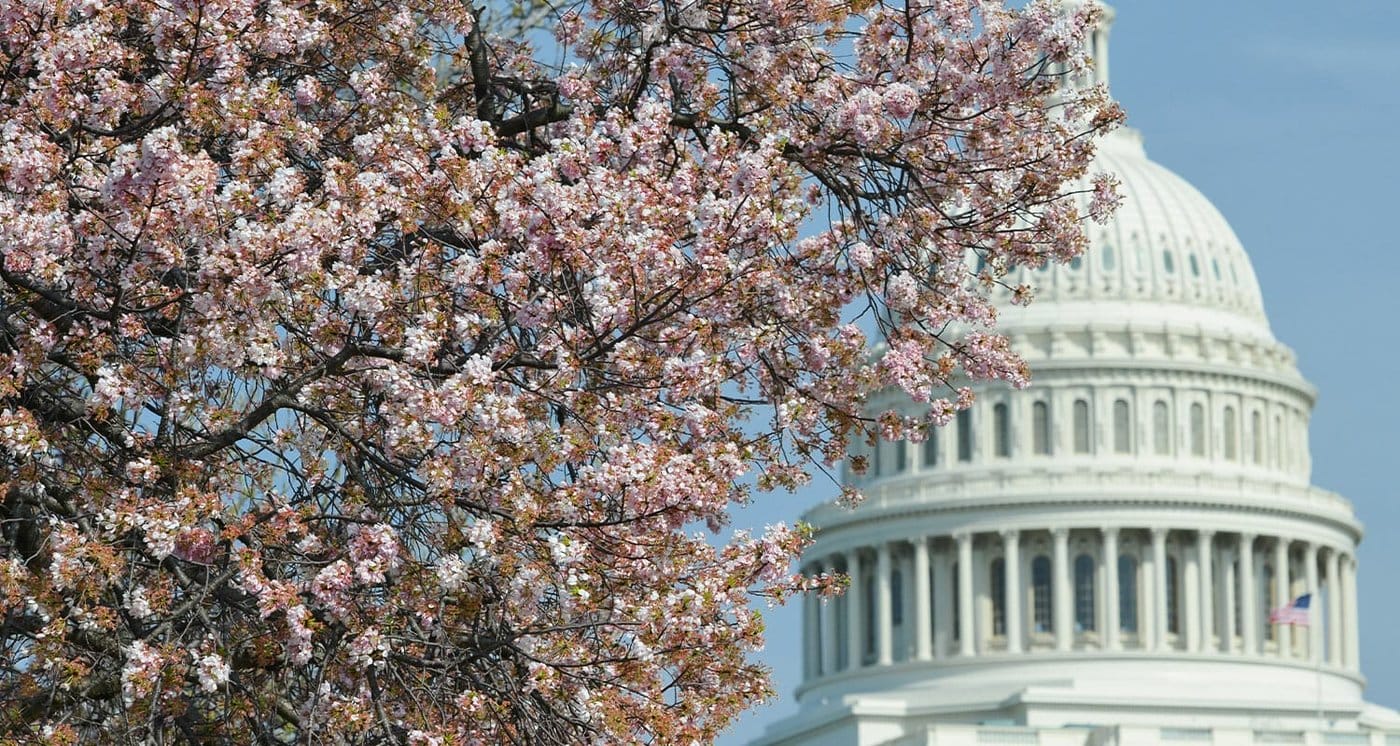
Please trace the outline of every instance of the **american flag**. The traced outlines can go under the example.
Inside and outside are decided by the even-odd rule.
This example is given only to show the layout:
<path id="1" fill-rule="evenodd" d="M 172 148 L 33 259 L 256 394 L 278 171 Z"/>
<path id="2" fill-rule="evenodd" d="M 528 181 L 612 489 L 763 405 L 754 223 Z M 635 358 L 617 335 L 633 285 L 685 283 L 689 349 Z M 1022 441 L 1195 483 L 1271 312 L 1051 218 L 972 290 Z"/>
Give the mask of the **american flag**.
<path id="1" fill-rule="evenodd" d="M 1311 598 L 1311 594 L 1303 594 L 1288 604 L 1272 610 L 1269 616 L 1269 623 L 1274 624 L 1284 624 L 1304 626 L 1309 625 L 1309 610 Z"/>

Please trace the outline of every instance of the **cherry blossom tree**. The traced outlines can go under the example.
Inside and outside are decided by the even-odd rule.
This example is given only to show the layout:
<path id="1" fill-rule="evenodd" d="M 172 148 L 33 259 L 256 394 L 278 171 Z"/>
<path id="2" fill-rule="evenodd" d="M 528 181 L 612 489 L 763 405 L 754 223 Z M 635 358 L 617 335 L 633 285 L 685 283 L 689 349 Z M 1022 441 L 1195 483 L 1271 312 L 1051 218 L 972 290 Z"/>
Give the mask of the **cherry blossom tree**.
<path id="1" fill-rule="evenodd" d="M 1013 10 L 988 0 L 587 0 L 548 7 L 546 38 L 491 36 L 473 5 L 437 0 L 0 0 L 0 739 L 14 742 L 455 744 L 706 741 L 770 691 L 765 669 L 751 659 L 764 629 L 750 603 L 837 584 L 792 576 L 789 564 L 809 538 L 801 525 L 719 539 L 730 507 L 799 485 L 843 459 L 853 441 L 920 437 L 969 402 L 957 375 L 1025 382 L 1025 368 L 995 331 L 995 290 L 1009 265 L 1066 260 L 1084 248 L 1082 218 L 1111 208 L 1112 183 L 1086 173 L 1097 135 L 1121 117 L 1102 89 L 1078 84 L 1091 9 L 1065 10 L 1041 0 Z M 894 385 L 929 407 L 923 419 L 864 412 L 865 393 Z M 870 358 L 866 329 L 887 346 Z"/>

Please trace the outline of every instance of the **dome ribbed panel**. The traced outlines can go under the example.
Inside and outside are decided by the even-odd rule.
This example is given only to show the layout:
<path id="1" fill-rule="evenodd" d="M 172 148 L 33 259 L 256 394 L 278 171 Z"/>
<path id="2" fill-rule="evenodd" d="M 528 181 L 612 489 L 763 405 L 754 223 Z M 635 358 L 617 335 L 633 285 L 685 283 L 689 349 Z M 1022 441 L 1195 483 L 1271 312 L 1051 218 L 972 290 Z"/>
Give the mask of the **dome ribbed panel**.
<path id="1" fill-rule="evenodd" d="M 1170 320 L 1174 305 L 1231 316 L 1230 327 L 1253 329 L 1256 335 L 1271 339 L 1257 279 L 1241 243 L 1222 215 L 1201 193 L 1177 175 L 1147 158 L 1134 131 L 1120 131 L 1106 137 L 1090 173 L 1108 172 L 1119 178 L 1122 204 L 1108 225 L 1087 224 L 1091 249 L 1076 264 L 1014 269 L 1008 278 L 1013 285 L 1024 281 L 1033 287 L 1036 301 L 1028 308 L 1009 308 L 1002 316 L 1003 328 L 1040 326 L 1057 318 L 1064 303 L 1120 301 L 1134 305 L 1133 315 L 1145 321 Z"/>

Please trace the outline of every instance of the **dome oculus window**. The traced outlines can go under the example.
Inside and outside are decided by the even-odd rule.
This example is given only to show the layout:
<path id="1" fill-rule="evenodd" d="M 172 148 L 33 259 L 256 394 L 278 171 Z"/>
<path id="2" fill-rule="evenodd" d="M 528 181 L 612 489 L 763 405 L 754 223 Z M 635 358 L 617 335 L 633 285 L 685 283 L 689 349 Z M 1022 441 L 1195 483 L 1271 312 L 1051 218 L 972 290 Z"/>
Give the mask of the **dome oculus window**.
<path id="1" fill-rule="evenodd" d="M 1206 456 L 1205 433 L 1205 424 L 1204 407 L 1199 403 L 1192 403 L 1190 410 L 1190 423 L 1191 451 L 1193 456 L 1202 457 Z"/>
<path id="2" fill-rule="evenodd" d="M 970 410 L 960 410 L 957 415 L 957 436 L 958 460 L 962 462 L 968 462 L 972 461 L 973 436 Z"/>
<path id="3" fill-rule="evenodd" d="M 1033 452 L 1038 455 L 1050 455 L 1051 451 L 1050 426 L 1048 404 L 1042 401 L 1033 403 L 1033 416 L 1032 426 L 1033 436 Z"/>
<path id="4" fill-rule="evenodd" d="M 1114 402 L 1113 413 L 1113 426 L 1114 448 L 1115 452 L 1121 454 L 1129 453 L 1131 449 L 1130 418 L 1130 410 L 1128 401 L 1120 399 Z"/>
<path id="5" fill-rule="evenodd" d="M 1083 454 L 1089 453 L 1091 449 L 1089 405 L 1086 400 L 1081 399 L 1074 401 L 1073 410 L 1073 423 L 1074 449 L 1076 453 Z"/>
<path id="6" fill-rule="evenodd" d="M 1224 445 L 1224 457 L 1228 460 L 1233 461 L 1238 459 L 1236 414 L 1233 406 L 1225 406 L 1224 411 L 1223 433 Z"/>
<path id="7" fill-rule="evenodd" d="M 1171 450 L 1170 433 L 1170 415 L 1168 406 L 1165 401 L 1158 401 L 1154 404 L 1153 411 L 1154 450 L 1157 455 L 1169 455 Z"/>
<path id="8" fill-rule="evenodd" d="M 1009 411 L 1007 403 L 997 403 L 993 408 L 994 452 L 997 457 L 1005 458 L 1011 456 L 1010 449 Z"/>

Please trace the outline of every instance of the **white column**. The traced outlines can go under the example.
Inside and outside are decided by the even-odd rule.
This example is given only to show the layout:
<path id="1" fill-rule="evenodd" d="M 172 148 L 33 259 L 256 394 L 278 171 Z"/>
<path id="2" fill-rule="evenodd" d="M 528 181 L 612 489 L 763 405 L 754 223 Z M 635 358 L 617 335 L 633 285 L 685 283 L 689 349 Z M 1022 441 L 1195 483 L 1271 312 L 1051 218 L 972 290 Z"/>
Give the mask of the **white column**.
<path id="1" fill-rule="evenodd" d="M 1072 593 L 1070 579 L 1068 552 L 1068 529 L 1064 528 L 1052 529 L 1053 547 L 1052 588 L 1053 620 L 1057 651 L 1067 651 L 1071 649 L 1074 636 L 1072 616 Z"/>
<path id="2" fill-rule="evenodd" d="M 1114 527 L 1102 528 L 1102 544 L 1105 566 L 1104 615 L 1104 637 L 1107 650 L 1117 650 L 1121 648 L 1120 633 L 1121 623 L 1118 566 L 1119 553 L 1118 546 L 1118 529 Z"/>
<path id="3" fill-rule="evenodd" d="M 1168 648 L 1166 561 L 1166 545 L 1167 529 L 1154 527 L 1151 531 L 1153 566 L 1153 600 L 1152 609 L 1153 649 L 1164 650 Z"/>
<path id="4" fill-rule="evenodd" d="M 955 535 L 958 554 L 958 599 L 959 655 L 970 658 L 974 653 L 974 641 L 975 637 L 972 583 L 972 536 L 966 532 Z"/>
<path id="5" fill-rule="evenodd" d="M 1275 588 L 1276 608 L 1281 607 L 1291 602 L 1290 592 L 1291 587 L 1288 546 L 1288 540 L 1280 536 L 1275 539 L 1274 554 Z M 1284 658 L 1292 657 L 1290 625 L 1284 624 L 1274 624 L 1278 656 Z"/>
<path id="6" fill-rule="evenodd" d="M 991 609 L 992 603 L 989 561 L 985 551 L 981 553 L 977 552 L 974 540 L 972 581 L 973 593 L 974 651 L 975 655 L 983 655 L 990 651 L 990 641 L 992 630 Z"/>
<path id="7" fill-rule="evenodd" d="M 1304 570 L 1306 586 L 1305 592 L 1311 594 L 1308 615 L 1309 626 L 1305 628 L 1307 637 L 1307 659 L 1315 665 L 1321 662 L 1322 632 L 1322 621 L 1320 613 L 1320 597 L 1317 566 L 1318 558 L 1318 545 L 1309 541 L 1305 546 L 1304 557 Z"/>
<path id="8" fill-rule="evenodd" d="M 847 571 L 850 582 L 847 591 L 847 670 L 859 669 L 863 664 L 864 649 L 862 631 L 864 617 L 863 600 L 863 581 L 861 573 L 861 558 L 858 550 L 851 550 L 847 556 Z"/>
<path id="9" fill-rule="evenodd" d="M 1239 562 L 1240 572 L 1241 624 L 1243 632 L 1243 652 L 1248 655 L 1255 655 L 1259 654 L 1258 635 L 1260 630 L 1257 605 L 1260 594 L 1255 582 L 1255 567 L 1254 544 L 1256 537 L 1254 533 L 1241 533 L 1240 538 Z"/>
<path id="10" fill-rule="evenodd" d="M 821 602 L 821 630 L 822 650 L 821 675 L 833 675 L 837 669 L 838 650 L 837 629 L 837 605 L 835 599 L 831 597 L 824 597 Z M 826 566 L 827 572 L 835 572 L 835 559 L 828 559 Z"/>
<path id="11" fill-rule="evenodd" d="M 930 569 L 928 541 L 925 537 L 918 537 L 913 541 L 914 611 L 912 618 L 915 656 L 917 660 L 925 661 L 930 659 L 932 651 L 931 644 Z M 903 618 L 910 621 L 911 615 L 906 611 Z"/>
<path id="12" fill-rule="evenodd" d="M 1181 562 L 1178 571 L 1178 622 L 1179 628 L 1184 637 L 1183 651 L 1198 651 L 1202 649 L 1202 642 L 1205 638 L 1203 621 L 1200 610 L 1201 589 L 1204 585 L 1204 579 L 1200 576 L 1199 543 L 1195 552 L 1188 552 L 1183 540 L 1180 551 Z"/>
<path id="13" fill-rule="evenodd" d="M 1328 636 L 1327 659 L 1330 665 L 1339 667 L 1343 664 L 1342 655 L 1342 593 L 1340 577 L 1338 572 L 1339 556 L 1337 550 L 1328 548 L 1325 568 L 1325 581 L 1327 589 L 1327 632 Z"/>
<path id="14" fill-rule="evenodd" d="M 1005 607 L 1007 639 L 1007 650 L 1011 653 L 1019 653 L 1022 649 L 1022 639 L 1025 622 L 1021 609 L 1024 592 L 1020 578 L 1019 531 L 1007 530 L 1001 533 L 1003 544 L 1005 575 Z"/>
<path id="15" fill-rule="evenodd" d="M 1344 595 L 1345 639 L 1345 664 L 1349 669 L 1359 670 L 1359 630 L 1357 570 L 1358 564 L 1355 556 L 1347 556 L 1343 558 L 1342 566 Z"/>
<path id="16" fill-rule="evenodd" d="M 1222 611 L 1222 625 L 1220 635 L 1220 651 L 1231 654 L 1235 648 L 1236 609 L 1235 604 L 1236 592 L 1236 576 L 1234 567 L 1236 551 L 1226 547 L 1222 554 L 1220 572 L 1223 579 L 1219 601 Z"/>
<path id="17" fill-rule="evenodd" d="M 1214 531 L 1198 531 L 1197 551 L 1200 585 L 1200 612 L 1199 616 L 1200 632 L 1198 651 L 1207 652 L 1212 649 L 1213 637 L 1215 630 L 1216 615 L 1213 602 L 1216 589 L 1213 549 Z"/>
<path id="18" fill-rule="evenodd" d="M 893 649 L 892 640 L 893 624 L 892 620 L 891 559 L 890 546 L 888 542 L 882 542 L 876 546 L 876 597 L 877 605 L 876 628 L 876 641 L 877 663 L 881 665 L 890 665 L 893 660 Z"/>
<path id="19" fill-rule="evenodd" d="M 932 624 L 933 628 L 934 655 L 937 660 L 946 659 L 950 654 L 950 645 L 952 625 L 952 590 L 953 586 L 947 552 L 934 549 L 931 560 L 933 576 L 934 611 Z"/>

